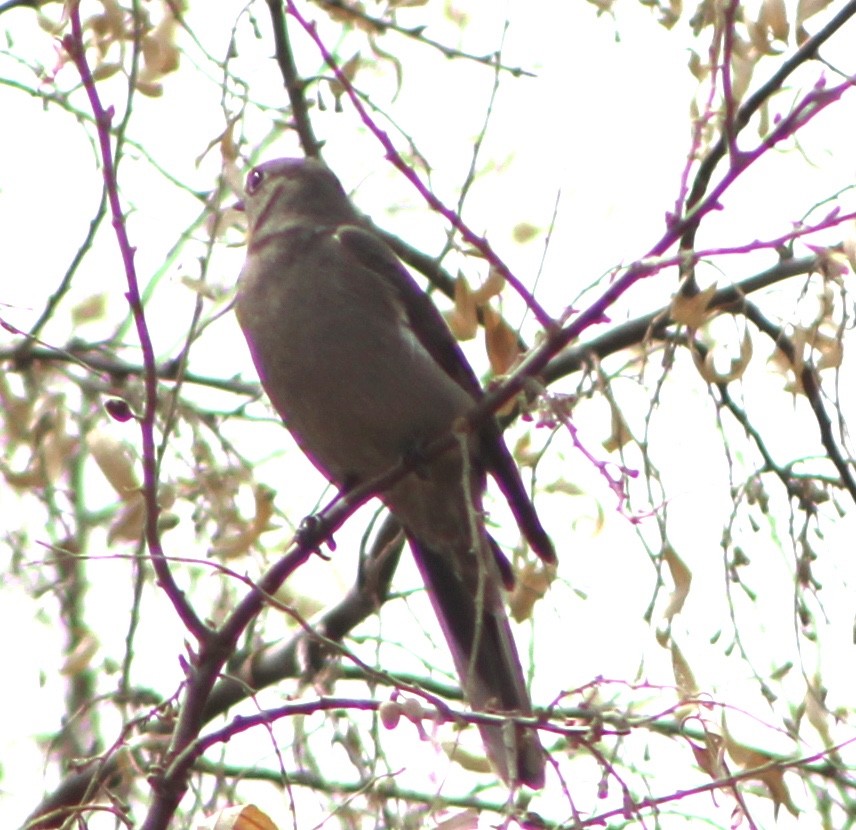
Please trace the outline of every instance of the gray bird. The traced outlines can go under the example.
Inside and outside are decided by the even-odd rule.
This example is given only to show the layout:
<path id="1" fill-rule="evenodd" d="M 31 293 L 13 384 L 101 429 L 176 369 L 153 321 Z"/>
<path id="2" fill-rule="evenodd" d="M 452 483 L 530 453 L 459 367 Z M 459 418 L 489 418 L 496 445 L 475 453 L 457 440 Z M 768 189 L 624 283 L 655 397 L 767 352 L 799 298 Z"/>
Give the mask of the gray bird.
<path id="1" fill-rule="evenodd" d="M 490 419 L 466 437 L 466 454 L 459 443 L 437 457 L 419 460 L 420 448 L 451 432 L 456 421 L 471 411 L 484 392 L 436 307 L 388 247 L 366 225 L 332 172 L 317 159 L 278 159 L 254 167 L 247 177 L 244 205 L 249 227 L 247 258 L 240 277 L 236 311 L 264 389 L 299 446 L 327 478 L 342 489 L 372 480 L 406 459 L 416 459 L 415 469 L 378 495 L 402 525 L 450 649 L 467 700 L 475 710 L 531 715 L 532 709 L 503 601 L 502 586 L 511 569 L 482 524 L 482 500 L 488 472 L 498 482 L 530 546 L 544 561 L 555 562 L 554 548 L 541 524 L 495 421 Z M 490 760 L 505 782 L 539 788 L 544 784 L 544 753 L 535 731 L 521 727 L 480 726 Z"/>

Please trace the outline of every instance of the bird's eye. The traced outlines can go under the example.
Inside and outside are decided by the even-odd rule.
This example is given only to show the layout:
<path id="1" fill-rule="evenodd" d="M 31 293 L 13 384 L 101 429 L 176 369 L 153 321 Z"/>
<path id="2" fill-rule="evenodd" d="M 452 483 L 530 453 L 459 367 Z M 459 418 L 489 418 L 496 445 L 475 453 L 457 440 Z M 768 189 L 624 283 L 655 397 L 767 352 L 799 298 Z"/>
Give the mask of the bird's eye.
<path id="1" fill-rule="evenodd" d="M 264 178 L 264 172 L 259 168 L 254 168 L 247 176 L 246 189 L 247 195 L 254 195 L 260 188 Z"/>

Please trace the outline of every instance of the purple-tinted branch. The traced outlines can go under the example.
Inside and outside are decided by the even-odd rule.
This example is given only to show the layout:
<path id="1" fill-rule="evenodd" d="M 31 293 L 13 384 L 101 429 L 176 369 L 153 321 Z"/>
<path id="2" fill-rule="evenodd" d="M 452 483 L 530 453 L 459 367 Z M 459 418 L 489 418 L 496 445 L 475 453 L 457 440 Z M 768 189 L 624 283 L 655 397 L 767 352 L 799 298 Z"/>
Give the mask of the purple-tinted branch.
<path id="1" fill-rule="evenodd" d="M 321 511 L 310 519 L 299 534 L 299 542 L 295 548 L 271 567 L 229 616 L 218 631 L 204 640 L 193 664 L 187 666 L 188 676 L 185 695 L 173 736 L 165 771 L 153 784 L 154 793 L 150 810 L 142 826 L 142 830 L 165 830 L 186 791 L 190 765 L 180 760 L 196 739 L 203 724 L 206 704 L 227 660 L 234 652 L 239 637 L 285 580 L 318 551 L 321 544 L 325 543 L 358 507 L 375 493 L 384 489 L 410 471 L 410 466 L 402 463 L 387 474 L 350 491 L 345 496 L 337 496 Z M 425 458 L 432 451 L 429 446 Z"/>
<path id="2" fill-rule="evenodd" d="M 856 738 L 851 738 L 835 746 L 831 746 L 811 755 L 790 759 L 774 760 L 769 763 L 735 772 L 729 772 L 725 775 L 691 788 L 683 788 L 663 796 L 653 796 L 633 801 L 631 805 L 626 805 L 592 816 L 577 824 L 576 827 L 603 827 L 610 818 L 626 819 L 628 807 L 632 806 L 636 810 L 651 808 L 655 816 L 660 813 L 660 806 L 672 802 L 682 800 L 694 795 L 714 793 L 724 789 L 732 789 L 737 783 L 757 779 L 764 780 L 764 775 L 776 770 L 783 772 L 790 769 L 808 768 L 812 763 L 837 758 L 840 750 L 856 742 Z M 840 767 L 837 761 L 833 766 Z"/>
<path id="3" fill-rule="evenodd" d="M 72 34 L 63 38 L 63 45 L 77 68 L 89 100 L 95 121 L 105 184 L 113 225 L 125 270 L 127 285 L 126 297 L 131 308 L 140 343 L 145 369 L 144 383 L 145 393 L 144 410 L 139 420 L 142 440 L 143 494 L 146 505 L 145 535 L 157 577 L 183 622 L 194 636 L 201 639 L 207 635 L 207 629 L 186 600 L 171 574 L 161 545 L 158 527 L 157 472 L 154 432 L 157 403 L 157 375 L 154 351 L 141 299 L 134 259 L 135 251 L 128 237 L 118 191 L 111 136 L 112 107 L 105 109 L 100 99 L 93 76 L 86 58 L 86 50 L 78 3 L 74 1 L 70 8 Z"/>
<path id="4" fill-rule="evenodd" d="M 429 206 L 444 217 L 461 235 L 463 239 L 475 248 L 485 259 L 517 292 L 545 329 L 550 330 L 556 327 L 555 321 L 540 305 L 524 285 L 514 275 L 492 248 L 486 239 L 473 232 L 459 214 L 444 205 L 430 190 L 406 161 L 402 158 L 388 134 L 378 126 L 367 111 L 352 85 L 318 34 L 316 25 L 307 21 L 298 11 L 293 2 L 289 0 L 288 11 L 300 24 L 315 43 L 324 59 L 345 91 L 362 121 L 383 146 L 386 156 L 414 186 Z"/>
<path id="5" fill-rule="evenodd" d="M 825 89 L 822 78 L 810 92 L 806 94 L 788 114 L 780 119 L 768 135 L 764 136 L 754 149 L 746 151 L 735 148 L 729 168 L 720 181 L 697 206 L 690 209 L 689 216 L 696 221 L 712 209 L 720 207 L 720 198 L 739 176 L 764 154 L 782 141 L 793 136 L 825 108 L 840 99 L 844 93 L 854 88 L 853 83 L 849 80 L 829 89 Z"/>
<path id="6" fill-rule="evenodd" d="M 321 711 L 347 710 L 376 712 L 390 702 L 373 699 L 352 698 L 321 697 L 313 699 L 289 702 L 282 706 L 248 715 L 235 716 L 229 724 L 202 737 L 191 745 L 181 757 L 176 759 L 176 767 L 182 766 L 188 773 L 197 759 L 209 748 L 227 742 L 236 735 L 263 724 L 272 724 L 284 718 L 311 714 Z M 538 729 L 545 725 L 535 716 L 514 716 L 484 712 L 456 711 L 444 703 L 439 708 L 427 707 L 421 709 L 421 717 L 437 723 L 455 722 L 482 725 L 502 725 L 512 722 Z M 550 723 L 549 731 L 554 734 L 580 737 L 589 730 L 586 725 Z M 600 734 L 626 734 L 626 727 L 620 727 L 616 730 L 603 728 Z M 412 719 L 403 707 L 400 716 Z M 414 721 L 420 729 L 421 722 Z"/>
<path id="7" fill-rule="evenodd" d="M 783 62 L 779 69 L 740 106 L 732 121 L 735 138 L 744 129 L 751 119 L 772 96 L 799 67 L 818 54 L 819 49 L 849 20 L 856 14 L 856 0 L 850 0 L 822 29 L 802 43 L 793 55 Z M 711 148 L 701 163 L 695 177 L 694 183 L 685 203 L 688 213 L 701 201 L 719 162 L 729 149 L 724 138 L 720 137 L 719 141 Z M 685 250 L 693 249 L 695 235 L 698 226 L 698 222 L 688 224 L 681 240 L 681 248 Z M 680 215 L 684 210 L 678 210 L 675 215 Z"/>
<path id="8" fill-rule="evenodd" d="M 547 330 L 547 336 L 539 348 L 529 353 L 513 373 L 498 386 L 486 395 L 472 413 L 469 423 L 476 423 L 487 412 L 497 410 L 522 391 L 528 378 L 539 375 L 553 357 L 590 327 L 600 324 L 608 320 L 607 313 L 611 306 L 637 282 L 658 273 L 663 267 L 662 258 L 685 234 L 689 228 L 696 227 L 704 216 L 721 207 L 721 197 L 762 154 L 782 140 L 793 135 L 824 109 L 854 87 L 849 80 L 828 90 L 819 84 L 751 151 L 740 152 L 733 157 L 730 169 L 716 187 L 704 197 L 685 215 L 671 219 L 664 234 L 643 258 L 632 264 L 605 289 L 601 295 L 562 329 Z"/>

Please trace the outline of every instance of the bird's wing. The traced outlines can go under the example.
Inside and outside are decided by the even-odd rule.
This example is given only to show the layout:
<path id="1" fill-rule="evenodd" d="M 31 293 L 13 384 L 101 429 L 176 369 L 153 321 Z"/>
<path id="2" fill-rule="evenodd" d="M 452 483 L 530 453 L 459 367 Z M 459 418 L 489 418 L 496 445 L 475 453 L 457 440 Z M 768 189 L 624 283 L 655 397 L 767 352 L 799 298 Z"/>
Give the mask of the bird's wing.
<path id="1" fill-rule="evenodd" d="M 446 373 L 477 400 L 483 393 L 480 383 L 436 307 L 387 245 L 371 232 L 355 226 L 342 226 L 337 231 L 336 235 L 345 250 L 354 256 L 362 266 L 371 270 L 393 288 L 404 309 L 412 330 L 422 345 Z"/>
<path id="2" fill-rule="evenodd" d="M 335 235 L 340 243 L 362 266 L 371 270 L 392 287 L 401 303 L 412 330 L 421 344 L 446 373 L 477 400 L 483 396 L 481 385 L 435 305 L 387 245 L 371 232 L 357 226 L 340 226 Z M 520 475 L 518 468 L 505 443 L 494 418 L 485 421 L 479 430 L 480 444 L 479 460 L 497 482 L 513 513 L 521 531 L 536 554 L 546 562 L 556 562 L 554 547 L 536 512 Z"/>

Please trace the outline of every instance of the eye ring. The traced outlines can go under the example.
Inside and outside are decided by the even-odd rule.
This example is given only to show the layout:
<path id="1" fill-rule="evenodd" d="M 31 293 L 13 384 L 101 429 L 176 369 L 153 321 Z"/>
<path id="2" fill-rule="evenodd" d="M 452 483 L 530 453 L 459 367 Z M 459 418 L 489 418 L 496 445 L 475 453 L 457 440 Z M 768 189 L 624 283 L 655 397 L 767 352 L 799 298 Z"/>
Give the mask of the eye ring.
<path id="1" fill-rule="evenodd" d="M 259 191 L 265 177 L 264 173 L 260 168 L 256 167 L 248 173 L 246 184 L 246 191 L 248 195 L 253 195 Z"/>

